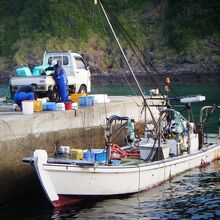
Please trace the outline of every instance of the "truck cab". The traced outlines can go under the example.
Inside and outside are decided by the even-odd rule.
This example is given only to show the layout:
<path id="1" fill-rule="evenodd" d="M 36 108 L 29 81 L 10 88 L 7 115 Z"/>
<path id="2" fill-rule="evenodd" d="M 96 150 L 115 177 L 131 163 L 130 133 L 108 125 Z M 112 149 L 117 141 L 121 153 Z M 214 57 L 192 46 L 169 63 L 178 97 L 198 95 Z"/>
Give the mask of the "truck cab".
<path id="1" fill-rule="evenodd" d="M 67 51 L 69 52 L 45 52 L 43 56 L 43 63 L 41 68 L 43 69 L 51 65 L 51 61 L 55 59 L 61 61 L 62 65 L 66 72 L 68 80 L 69 93 L 87 93 L 91 91 L 91 76 L 89 68 L 80 54 Z M 12 93 L 16 91 L 23 85 L 27 85 L 33 83 L 37 84 L 36 94 L 40 97 L 47 95 L 51 101 L 59 101 L 59 94 L 54 80 L 51 75 L 52 73 L 48 71 L 47 75 L 41 75 L 40 73 L 36 74 L 30 74 L 27 76 L 23 75 L 21 76 L 12 77 L 10 81 L 11 89 Z"/>

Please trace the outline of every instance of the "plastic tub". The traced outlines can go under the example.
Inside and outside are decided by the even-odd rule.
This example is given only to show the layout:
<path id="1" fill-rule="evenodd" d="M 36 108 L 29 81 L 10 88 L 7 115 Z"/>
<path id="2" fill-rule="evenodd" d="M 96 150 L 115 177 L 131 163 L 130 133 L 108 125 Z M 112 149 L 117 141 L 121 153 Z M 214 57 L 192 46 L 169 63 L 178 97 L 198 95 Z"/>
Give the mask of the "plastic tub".
<path id="1" fill-rule="evenodd" d="M 42 102 L 42 104 L 48 101 L 46 100 L 49 99 L 45 97 L 43 98 L 37 98 L 37 102 L 38 101 Z"/>
<path id="2" fill-rule="evenodd" d="M 53 111 L 57 109 L 56 107 L 56 103 L 54 102 L 48 102 L 47 105 L 47 110 L 49 111 Z"/>
<path id="3" fill-rule="evenodd" d="M 35 68 L 34 66 L 33 72 L 33 76 L 40 76 L 42 72 L 43 68 L 43 66 L 36 66 Z"/>
<path id="4" fill-rule="evenodd" d="M 83 160 L 83 158 L 84 154 L 82 149 L 70 149 L 69 156 L 69 158 L 79 160 Z"/>
<path id="5" fill-rule="evenodd" d="M 72 110 L 72 103 L 70 102 L 65 102 L 65 110 Z"/>
<path id="6" fill-rule="evenodd" d="M 79 106 L 86 106 L 86 96 L 80 96 L 79 99 Z"/>
<path id="7" fill-rule="evenodd" d="M 87 106 L 91 106 L 91 101 L 90 97 L 87 96 L 85 100 L 87 101 L 85 101 L 86 105 Z"/>
<path id="8" fill-rule="evenodd" d="M 89 96 L 90 98 L 91 105 L 93 106 L 95 102 L 95 97 L 93 96 Z"/>
<path id="9" fill-rule="evenodd" d="M 79 97 L 84 96 L 86 96 L 86 94 L 74 93 L 75 94 L 71 94 L 71 101 L 74 102 L 78 102 L 79 104 Z"/>
<path id="10" fill-rule="evenodd" d="M 34 102 L 31 100 L 26 100 L 22 101 L 22 110 L 23 114 L 33 114 L 34 110 Z"/>
<path id="11" fill-rule="evenodd" d="M 75 103 L 72 103 L 72 109 L 76 109 L 78 107 L 78 103 L 77 102 L 73 102 Z"/>
<path id="12" fill-rule="evenodd" d="M 43 102 L 45 103 L 42 103 L 43 109 L 43 111 L 46 111 L 47 109 L 47 102 Z"/>
<path id="13" fill-rule="evenodd" d="M 57 109 L 56 107 L 56 103 L 54 102 L 45 102 L 47 103 L 43 103 L 43 110 L 46 111 L 53 111 Z"/>
<path id="14" fill-rule="evenodd" d="M 94 97 L 92 96 L 80 96 L 79 99 L 79 106 L 90 106 L 94 105 Z"/>
<path id="15" fill-rule="evenodd" d="M 40 101 L 34 101 L 34 112 L 41 112 L 43 109 L 42 102 Z"/>
<path id="16" fill-rule="evenodd" d="M 58 103 L 56 104 L 57 110 L 64 111 L 65 111 L 65 105 L 62 101 L 61 103 Z"/>
<path id="17" fill-rule="evenodd" d="M 154 144 L 155 143 L 146 143 L 148 144 L 140 145 L 140 157 L 142 160 L 151 159 L 152 159 L 158 146 L 158 143 L 155 144 L 155 147 Z M 161 147 L 163 154 L 165 159 L 169 157 L 170 147 L 170 145 L 168 144 L 161 143 L 160 147 Z M 148 158 L 151 152 L 152 151 L 153 151 L 151 156 L 152 157 Z M 153 149 L 153 145 L 154 147 Z"/>
<path id="18" fill-rule="evenodd" d="M 22 67 L 17 69 L 16 70 L 16 75 L 19 76 L 32 76 L 32 74 L 29 67 Z"/>

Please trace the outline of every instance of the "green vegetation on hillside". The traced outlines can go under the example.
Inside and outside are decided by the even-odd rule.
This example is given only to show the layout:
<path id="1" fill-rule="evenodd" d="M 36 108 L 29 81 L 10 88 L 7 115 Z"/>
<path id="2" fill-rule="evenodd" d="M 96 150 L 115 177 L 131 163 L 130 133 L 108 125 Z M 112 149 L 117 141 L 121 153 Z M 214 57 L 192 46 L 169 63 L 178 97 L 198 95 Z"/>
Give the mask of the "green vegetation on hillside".
<path id="1" fill-rule="evenodd" d="M 165 17 L 164 28 L 167 34 L 167 39 L 170 47 L 175 48 L 178 52 L 190 50 L 198 49 L 199 46 L 198 41 L 207 37 L 208 36 L 216 37 L 216 40 L 220 41 L 220 1 L 211 0 L 207 1 L 203 0 L 181 0 L 183 1 L 174 0 L 168 1 L 167 9 L 165 13 Z"/>
<path id="2" fill-rule="evenodd" d="M 68 0 L 64 1 L 54 0 L 1 0 L 0 15 L 0 72 L 17 64 L 22 64 L 37 65 L 41 64 L 43 54 L 45 50 L 51 51 L 66 50 L 78 51 L 89 54 L 93 62 L 100 66 L 102 70 L 109 68 L 114 68 L 114 63 L 109 57 L 111 47 L 107 40 L 108 35 L 103 16 L 100 10 L 94 4 L 93 0 Z M 155 59 L 164 59 L 170 54 L 177 54 L 182 53 L 186 54 L 207 53 L 215 47 L 220 45 L 220 1 L 212 0 L 135 0 L 103 0 L 103 3 L 107 8 L 109 15 L 117 18 L 129 34 L 145 52 L 153 54 Z M 124 47 L 127 48 L 126 42 L 123 42 Z M 206 39 L 209 39 L 208 44 Z M 132 52 L 127 51 L 128 54 Z"/>

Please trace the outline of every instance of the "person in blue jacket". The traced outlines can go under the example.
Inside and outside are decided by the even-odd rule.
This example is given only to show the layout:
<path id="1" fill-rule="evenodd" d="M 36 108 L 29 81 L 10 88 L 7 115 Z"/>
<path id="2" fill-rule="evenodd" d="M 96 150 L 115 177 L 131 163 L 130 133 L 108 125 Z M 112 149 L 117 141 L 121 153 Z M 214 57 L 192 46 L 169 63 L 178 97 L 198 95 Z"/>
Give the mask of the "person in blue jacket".
<path id="1" fill-rule="evenodd" d="M 30 85 L 25 85 L 20 87 L 18 91 L 16 91 L 13 98 L 14 102 L 18 105 L 17 111 L 20 110 L 21 110 L 22 106 L 22 101 L 27 100 L 34 100 L 35 98 L 35 90 L 37 87 L 37 85 L 33 83 Z"/>
<path id="2" fill-rule="evenodd" d="M 68 81 L 66 73 L 59 60 L 53 60 L 50 67 L 45 68 L 43 71 L 44 72 L 49 71 L 47 70 L 52 70 L 54 71 L 53 75 L 52 75 L 55 81 L 58 88 L 59 96 L 60 97 L 59 100 L 61 102 L 68 102 L 68 94 L 69 96 L 68 87 Z"/>

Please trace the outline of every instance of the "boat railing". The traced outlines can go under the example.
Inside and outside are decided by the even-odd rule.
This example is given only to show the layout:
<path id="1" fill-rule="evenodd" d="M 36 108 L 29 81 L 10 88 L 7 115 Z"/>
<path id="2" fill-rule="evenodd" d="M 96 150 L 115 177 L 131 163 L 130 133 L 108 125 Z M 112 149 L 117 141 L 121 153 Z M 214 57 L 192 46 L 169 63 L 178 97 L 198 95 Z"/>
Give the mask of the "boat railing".
<path id="1" fill-rule="evenodd" d="M 199 119 L 199 123 L 204 123 L 208 118 L 216 109 L 219 110 L 220 110 L 220 106 L 214 105 L 212 106 L 205 106 L 201 108 L 200 113 Z M 205 119 L 203 119 L 204 113 L 205 111 Z"/>
<path id="2" fill-rule="evenodd" d="M 214 104 L 215 105 L 209 106 L 205 106 L 201 108 L 199 118 L 199 124 L 197 126 L 197 130 L 199 138 L 199 149 L 201 149 L 203 147 L 204 143 L 204 125 L 207 121 L 212 113 L 216 110 L 220 110 L 220 106 L 218 106 Z M 219 137 L 220 135 L 220 127 L 219 129 Z"/>

